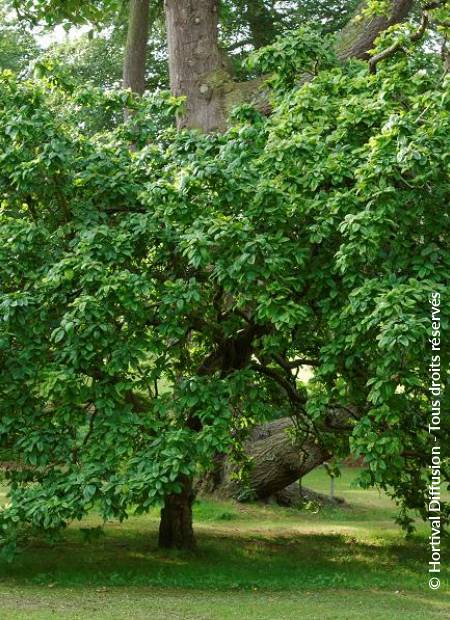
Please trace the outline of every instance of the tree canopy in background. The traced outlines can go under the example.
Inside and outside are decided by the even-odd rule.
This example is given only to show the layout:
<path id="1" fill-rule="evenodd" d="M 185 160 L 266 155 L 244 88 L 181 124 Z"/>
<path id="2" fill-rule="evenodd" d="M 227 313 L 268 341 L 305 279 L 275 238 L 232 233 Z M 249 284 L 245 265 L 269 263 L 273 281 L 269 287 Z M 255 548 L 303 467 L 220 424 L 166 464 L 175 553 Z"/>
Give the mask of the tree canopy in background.
<path id="1" fill-rule="evenodd" d="M 25 25 L 19 23 L 8 11 L 4 3 L 0 3 L 0 20 L 1 24 L 0 33 L 0 68 L 3 70 L 10 70 L 20 75 L 30 62 L 38 53 L 38 47 L 32 35 L 30 34 Z"/>
<path id="2" fill-rule="evenodd" d="M 20 34 L 17 26 L 13 31 L 9 27 L 12 48 L 16 64 L 9 66 L 5 50 L 0 57 L 3 68 L 16 68 L 19 61 L 21 68 L 37 56 L 57 65 L 79 83 L 88 82 L 104 88 L 116 87 L 121 83 L 124 46 L 126 38 L 127 16 L 126 3 L 109 1 L 105 2 L 52 2 L 48 0 L 15 3 L 10 0 L 3 0 L 4 12 L 12 18 L 18 14 L 21 18 Z M 220 37 L 223 49 L 231 56 L 235 73 L 244 76 L 248 73 L 242 62 L 250 50 L 272 43 L 279 34 L 293 29 L 308 22 L 323 33 L 336 32 L 346 23 L 356 6 L 356 2 L 323 3 L 310 0 L 306 2 L 267 2 L 260 0 L 253 2 L 239 0 L 221 3 Z M 164 19 L 162 2 L 152 2 L 152 13 L 149 37 L 146 76 L 147 89 L 168 88 L 167 56 Z M 30 28 L 37 28 L 37 32 L 50 32 L 57 23 L 63 23 L 67 29 L 82 26 L 90 29 L 83 34 L 62 42 L 52 43 L 48 50 L 37 50 Z M 5 37 L 8 30 L 3 24 L 2 31 Z"/>

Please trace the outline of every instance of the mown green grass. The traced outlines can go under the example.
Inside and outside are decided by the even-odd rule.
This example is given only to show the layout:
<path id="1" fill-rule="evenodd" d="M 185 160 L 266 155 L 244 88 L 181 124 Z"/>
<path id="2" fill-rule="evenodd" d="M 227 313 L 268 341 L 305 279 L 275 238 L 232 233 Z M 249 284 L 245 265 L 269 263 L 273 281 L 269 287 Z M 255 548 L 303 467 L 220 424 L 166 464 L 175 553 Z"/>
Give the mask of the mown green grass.
<path id="1" fill-rule="evenodd" d="M 427 528 L 422 524 L 413 538 L 406 541 L 393 521 L 395 510 L 390 500 L 376 491 L 365 491 L 351 487 L 356 470 L 346 469 L 335 484 L 336 494 L 344 497 L 347 505 L 323 509 L 318 513 L 281 508 L 276 506 L 240 505 L 232 502 L 200 501 L 194 506 L 199 549 L 195 554 L 158 551 L 156 547 L 158 519 L 157 510 L 143 517 L 133 517 L 123 524 L 109 523 L 105 529 L 105 536 L 90 543 L 85 542 L 80 527 L 100 525 L 95 514 L 81 524 L 73 524 L 58 542 L 51 544 L 36 540 L 11 565 L 0 563 L 0 620 L 63 618 L 176 618 L 205 618 L 213 620 L 232 618 L 328 618 L 339 619 L 368 618 L 405 619 L 450 617 L 449 572 L 445 567 L 445 558 L 450 556 L 450 546 L 443 546 L 444 567 L 440 592 L 429 592 L 427 570 L 428 565 Z M 304 484 L 326 493 L 330 482 L 323 471 L 315 471 Z"/>
<path id="2" fill-rule="evenodd" d="M 130 588 L 99 590 L 87 589 L 79 590 L 54 590 L 46 592 L 36 588 L 14 589 L 0 598 L 2 619 L 9 620 L 48 620 L 54 618 L 77 620 L 128 619 L 141 620 L 291 620 L 307 618 L 314 620 L 397 620 L 443 620 L 448 618 L 448 606 L 439 600 L 417 594 L 389 593 L 376 591 L 352 592 L 345 590 L 330 590 L 318 592 L 238 592 L 228 593 L 212 591 L 155 590 Z"/>

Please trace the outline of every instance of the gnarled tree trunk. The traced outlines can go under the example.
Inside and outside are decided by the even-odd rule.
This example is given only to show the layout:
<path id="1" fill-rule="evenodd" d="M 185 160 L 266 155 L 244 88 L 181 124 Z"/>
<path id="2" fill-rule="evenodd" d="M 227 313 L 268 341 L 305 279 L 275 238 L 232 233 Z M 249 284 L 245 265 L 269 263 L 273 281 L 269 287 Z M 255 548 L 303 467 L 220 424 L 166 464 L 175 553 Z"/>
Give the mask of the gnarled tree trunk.
<path id="1" fill-rule="evenodd" d="M 237 479 L 235 475 L 237 466 L 223 457 L 217 460 L 215 471 L 200 482 L 198 488 L 201 493 L 212 493 L 222 497 L 267 499 L 275 495 L 326 461 L 331 456 L 327 449 L 320 445 L 315 436 L 309 434 L 301 438 L 296 431 L 293 420 L 287 416 L 255 427 L 244 446 L 245 457 L 251 462 L 248 473 L 243 481 Z"/>
<path id="2" fill-rule="evenodd" d="M 332 455 L 327 447 L 321 444 L 316 432 L 308 432 L 298 429 L 292 418 L 284 417 L 255 427 L 244 444 L 244 455 L 250 463 L 250 468 L 243 480 L 235 475 L 239 466 L 229 461 L 225 455 L 218 455 L 214 469 L 198 482 L 195 489 L 202 494 L 212 494 L 222 498 L 274 500 L 281 504 L 288 505 L 295 504 L 302 500 L 316 499 L 321 502 L 321 497 L 307 489 L 300 490 L 298 483 L 304 476 L 328 460 Z M 356 407 L 331 407 L 321 425 L 321 432 L 348 432 L 354 420 L 360 416 Z"/>
<path id="3" fill-rule="evenodd" d="M 298 480 L 331 457 L 327 450 L 323 448 L 312 434 L 299 438 L 291 418 L 285 417 L 261 425 L 255 428 L 245 445 L 246 456 L 251 462 L 249 476 L 245 485 L 252 496 L 262 499 L 269 497 Z M 231 477 L 234 468 L 230 467 L 226 473 L 222 489 L 230 495 L 238 496 L 241 491 L 240 485 Z"/>

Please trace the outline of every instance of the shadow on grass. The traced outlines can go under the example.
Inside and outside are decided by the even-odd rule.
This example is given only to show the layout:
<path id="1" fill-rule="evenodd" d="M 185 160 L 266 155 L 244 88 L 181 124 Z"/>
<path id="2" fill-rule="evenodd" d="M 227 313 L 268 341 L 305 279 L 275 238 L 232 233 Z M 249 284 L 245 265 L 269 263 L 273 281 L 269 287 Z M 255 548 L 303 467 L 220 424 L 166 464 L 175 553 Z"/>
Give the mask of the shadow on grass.
<path id="1" fill-rule="evenodd" d="M 198 536 L 199 548 L 195 554 L 159 551 L 156 546 L 156 528 L 134 529 L 106 527 L 106 537 L 90 543 L 83 542 L 81 533 L 73 529 L 68 530 L 61 541 L 52 545 L 34 542 L 11 564 L 0 564 L 0 580 L 11 585 L 106 586 L 140 586 L 228 590 L 237 589 L 268 589 L 275 590 L 333 588 L 407 590 L 423 590 L 428 562 L 427 550 L 423 539 L 392 543 L 386 541 L 366 542 L 340 534 L 306 534 L 275 536 L 255 535 L 239 531 L 236 523 L 235 532 L 216 532 L 200 531 Z"/>

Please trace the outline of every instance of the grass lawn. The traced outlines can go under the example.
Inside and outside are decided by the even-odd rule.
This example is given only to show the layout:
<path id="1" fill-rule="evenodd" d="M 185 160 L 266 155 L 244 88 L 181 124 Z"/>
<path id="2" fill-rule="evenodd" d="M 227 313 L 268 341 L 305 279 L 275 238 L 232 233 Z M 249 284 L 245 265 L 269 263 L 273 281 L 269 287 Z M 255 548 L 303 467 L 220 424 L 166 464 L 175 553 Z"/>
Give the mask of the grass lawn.
<path id="1" fill-rule="evenodd" d="M 199 549 L 194 555 L 157 551 L 156 546 L 158 515 L 156 510 L 147 516 L 131 518 L 124 524 L 110 523 L 105 528 L 106 536 L 89 543 L 84 541 L 80 528 L 100 525 L 94 514 L 86 522 L 73 524 L 56 544 L 34 541 L 13 564 L 0 564 L 0 620 L 91 619 L 200 619 L 211 620 L 240 619 L 277 620 L 299 618 L 350 620 L 359 618 L 391 620 L 442 619 L 450 617 L 449 570 L 444 566 L 450 555 L 450 545 L 443 546 L 442 587 L 437 593 L 428 589 L 427 527 L 421 524 L 414 538 L 406 541 L 393 522 L 394 508 L 389 499 L 375 491 L 365 491 L 351 487 L 356 470 L 345 469 L 342 478 L 336 480 L 335 493 L 348 501 L 345 506 L 325 509 L 317 513 L 287 509 L 274 506 L 240 505 L 230 502 L 199 501 L 196 505 L 195 515 Z M 305 485 L 322 492 L 328 491 L 328 479 L 323 470 L 317 470 L 305 479 Z"/>

